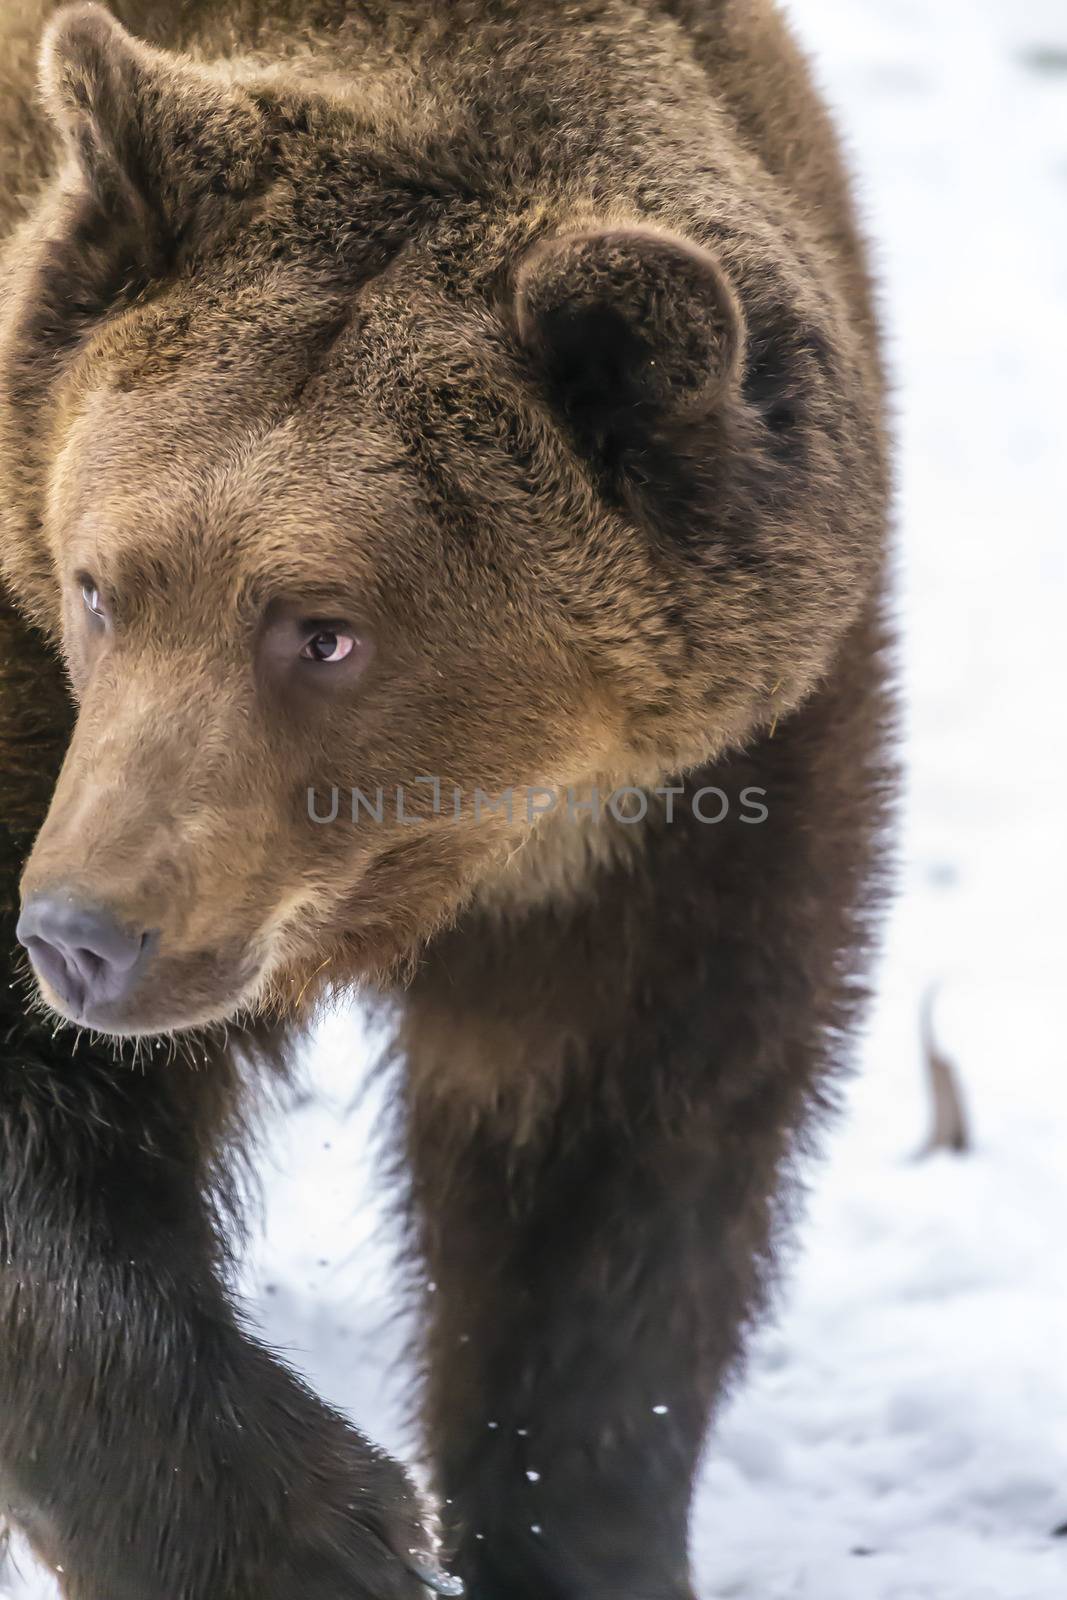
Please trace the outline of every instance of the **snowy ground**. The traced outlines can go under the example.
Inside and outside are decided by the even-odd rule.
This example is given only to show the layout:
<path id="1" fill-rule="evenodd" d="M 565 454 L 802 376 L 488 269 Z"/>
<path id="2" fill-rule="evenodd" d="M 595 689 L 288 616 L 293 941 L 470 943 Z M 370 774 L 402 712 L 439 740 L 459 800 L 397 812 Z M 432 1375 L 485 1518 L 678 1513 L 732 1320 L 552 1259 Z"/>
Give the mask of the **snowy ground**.
<path id="1" fill-rule="evenodd" d="M 903 895 L 893 924 L 882 995 L 859 1078 L 828 1164 L 811 1172 L 812 1203 L 777 1325 L 758 1340 L 748 1379 L 725 1415 L 706 1467 L 694 1532 L 704 1600 L 1062 1600 L 1067 1590 L 1067 1481 L 1067 1088 L 1061 1006 L 1067 864 L 1060 837 L 1065 759 L 1059 684 L 1067 589 L 1064 371 L 1067 367 L 1067 6 L 1055 0 L 796 0 L 791 8 L 849 136 L 883 279 L 900 420 L 901 609 L 905 620 L 904 670 L 911 704 Z M 266 1159 L 266 1229 L 247 1274 L 266 1334 L 372 1434 L 403 1452 L 403 1375 L 367 1154 L 373 1102 L 346 1116 L 363 1051 L 334 1023 L 319 1052 L 318 1094 L 274 1130 Z M 938 983 L 938 1030 L 965 1082 L 979 1147 L 972 1158 L 913 1162 L 928 1116 L 916 1038 L 920 996 Z M 5 1594 L 41 1600 L 52 1591 L 22 1556 Z"/>

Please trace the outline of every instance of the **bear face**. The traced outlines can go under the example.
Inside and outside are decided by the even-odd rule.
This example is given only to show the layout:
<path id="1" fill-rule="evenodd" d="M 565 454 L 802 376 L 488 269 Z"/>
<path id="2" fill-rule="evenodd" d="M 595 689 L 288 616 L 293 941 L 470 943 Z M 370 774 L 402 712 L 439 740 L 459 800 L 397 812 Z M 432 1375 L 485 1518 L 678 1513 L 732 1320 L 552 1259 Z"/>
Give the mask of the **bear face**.
<path id="1" fill-rule="evenodd" d="M 72 1019 L 121 1034 L 183 1027 L 305 995 L 310 982 L 388 972 L 470 899 L 521 868 L 536 822 L 527 807 L 500 808 L 504 792 L 653 783 L 743 740 L 810 690 L 860 603 L 876 565 L 881 485 L 872 482 L 871 417 L 842 415 L 837 393 L 857 359 L 826 295 L 786 261 L 776 273 L 740 227 L 714 250 L 636 215 L 593 216 L 560 200 L 513 209 L 506 192 L 472 197 L 430 142 L 399 159 L 341 106 L 253 79 L 237 83 L 136 42 L 95 6 L 60 14 L 44 49 L 43 88 L 61 137 L 61 172 L 11 251 L 0 347 L 8 582 L 62 649 L 79 711 L 49 816 L 24 874 L 24 899 L 64 895 L 101 905 L 143 940 L 144 980 L 98 1003 L 43 980 L 45 999 Z M 337 788 L 342 809 L 329 825 L 314 817 Z M 374 803 L 345 818 L 353 790 Z"/>
<path id="2" fill-rule="evenodd" d="M 411 948 L 516 841 L 505 817 L 475 802 L 514 785 L 577 783 L 612 762 L 625 741 L 623 709 L 611 687 L 598 681 L 545 567 L 542 518 L 506 512 L 507 484 L 493 516 L 511 518 L 508 569 L 446 533 L 411 464 L 402 431 L 368 401 L 348 319 L 321 349 L 322 300 L 281 274 L 251 291 L 221 292 L 217 319 L 199 302 L 194 339 L 183 341 L 180 293 L 94 340 L 63 382 L 61 438 L 45 499 L 43 528 L 63 603 L 58 628 L 80 714 L 50 813 L 24 878 L 27 897 L 62 885 L 122 907 L 122 919 L 161 932 L 154 990 L 163 1011 L 135 1016 L 154 1028 L 220 1013 L 258 997 L 280 963 L 290 972 L 319 964 L 331 938 L 344 939 L 346 961 L 379 966 Z M 335 822 L 315 824 L 308 803 L 324 814 L 335 789 L 343 799 Z M 183 349 L 162 379 L 148 370 L 179 342 Z M 349 802 L 354 789 L 369 799 L 353 825 Z M 219 373 L 217 350 L 225 342 L 233 370 Z M 270 332 L 280 327 L 285 351 L 276 359 Z M 126 1016 L 108 1013 L 93 1021 L 125 1027 Z"/>

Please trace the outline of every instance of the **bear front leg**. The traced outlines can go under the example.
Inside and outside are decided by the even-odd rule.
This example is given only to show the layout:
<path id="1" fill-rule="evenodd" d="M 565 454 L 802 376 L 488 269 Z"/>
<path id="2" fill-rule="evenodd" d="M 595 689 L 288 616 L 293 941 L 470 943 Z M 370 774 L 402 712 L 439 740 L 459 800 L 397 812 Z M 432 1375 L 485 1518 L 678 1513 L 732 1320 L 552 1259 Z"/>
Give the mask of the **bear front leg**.
<path id="1" fill-rule="evenodd" d="M 151 1060 L 135 1068 L 112 1063 L 105 1048 L 13 1022 L 8 1015 L 0 1080 L 0 1491 L 11 1514 L 63 1581 L 70 1600 L 341 1600 L 415 1597 L 424 1591 L 408 1569 L 413 1553 L 429 1549 L 414 1491 L 400 1468 L 315 1397 L 272 1355 L 243 1332 L 221 1286 L 222 1249 L 204 1190 L 220 1099 L 229 1092 L 224 1061 Z"/>
<path id="2" fill-rule="evenodd" d="M 545 1029 L 528 1011 L 521 1024 L 501 1015 L 518 992 L 565 1012 L 584 986 L 582 979 L 543 982 L 522 963 L 514 988 L 501 970 L 501 944 L 471 957 L 472 972 L 482 972 L 483 1013 L 456 1014 L 466 966 L 456 936 L 440 964 L 447 981 L 437 988 L 428 969 L 409 997 L 404 1039 L 409 1055 L 406 1137 L 413 1182 L 413 1225 L 427 1274 L 425 1419 L 457 1571 L 475 1600 L 676 1600 L 691 1595 L 686 1534 L 694 1477 L 713 1404 L 741 1351 L 742 1331 L 758 1305 L 782 1160 L 797 1119 L 797 1081 L 770 1081 L 739 1094 L 716 1074 L 705 1012 L 619 1016 L 610 1026 L 615 1044 L 566 1049 L 553 1061 Z"/>
<path id="3" fill-rule="evenodd" d="M 424 1226 L 430 1280 L 426 1420 L 456 1566 L 475 1600 L 680 1600 L 691 1595 L 686 1533 L 694 1475 L 712 1402 L 738 1349 L 741 1318 L 750 1301 L 749 1243 L 765 1243 L 764 1204 L 745 1192 L 743 1179 L 708 1173 L 680 1130 L 633 1149 L 626 1131 L 607 1128 L 571 1139 L 561 1123 L 552 1134 L 553 1151 L 525 1160 L 481 1134 L 467 1144 L 448 1198 Z"/>
<path id="4" fill-rule="evenodd" d="M 412 1600 L 424 1590 L 408 1567 L 427 1544 L 413 1491 L 401 1469 L 317 1399 L 242 1328 L 225 1291 L 225 1245 L 214 1194 L 237 1112 L 238 1070 L 229 1053 L 214 1048 L 142 1049 L 137 1063 L 33 1010 L 15 939 L 19 871 L 46 806 L 70 717 L 56 666 L 12 613 L 0 605 L 0 763 L 5 793 L 0 815 L 0 1475 L 0 1512 L 20 1523 L 74 1600 Z"/>

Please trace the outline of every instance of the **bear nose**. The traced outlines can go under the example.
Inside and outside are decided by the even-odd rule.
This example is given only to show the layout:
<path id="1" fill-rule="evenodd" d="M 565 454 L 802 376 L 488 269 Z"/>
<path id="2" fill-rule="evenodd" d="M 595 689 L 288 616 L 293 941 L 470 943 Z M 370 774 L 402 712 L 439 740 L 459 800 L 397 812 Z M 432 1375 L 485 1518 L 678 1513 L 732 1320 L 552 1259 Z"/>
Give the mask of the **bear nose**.
<path id="1" fill-rule="evenodd" d="M 68 1009 L 80 1017 L 99 1005 L 127 998 L 139 979 L 148 941 L 145 931 L 125 925 L 106 907 L 62 891 L 47 891 L 34 894 L 24 903 L 15 934 L 29 954 L 34 970 L 56 991 Z"/>

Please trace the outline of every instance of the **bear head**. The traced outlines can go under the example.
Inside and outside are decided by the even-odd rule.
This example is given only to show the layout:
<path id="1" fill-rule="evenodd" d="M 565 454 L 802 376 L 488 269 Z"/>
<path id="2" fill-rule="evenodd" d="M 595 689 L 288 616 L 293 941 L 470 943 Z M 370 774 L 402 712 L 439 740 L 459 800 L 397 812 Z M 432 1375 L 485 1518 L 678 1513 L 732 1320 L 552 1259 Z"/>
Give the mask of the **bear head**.
<path id="1" fill-rule="evenodd" d="M 869 584 L 878 536 L 867 426 L 840 403 L 854 379 L 828 297 L 740 235 L 714 242 L 561 192 L 517 199 L 474 138 L 368 113 L 354 100 L 276 74 L 210 67 L 137 41 L 99 7 L 81 4 L 58 14 L 43 46 L 42 93 L 56 131 L 56 175 L 7 248 L 0 322 L 0 445 L 6 578 L 25 611 L 52 637 L 65 663 L 78 717 L 51 808 L 24 873 L 24 932 L 48 1002 L 72 1020 L 118 1034 L 177 1029 L 295 1000 L 322 984 L 392 972 L 472 899 L 521 876 L 529 843 L 548 824 L 526 795 L 657 782 L 751 737 L 816 684 Z"/>

